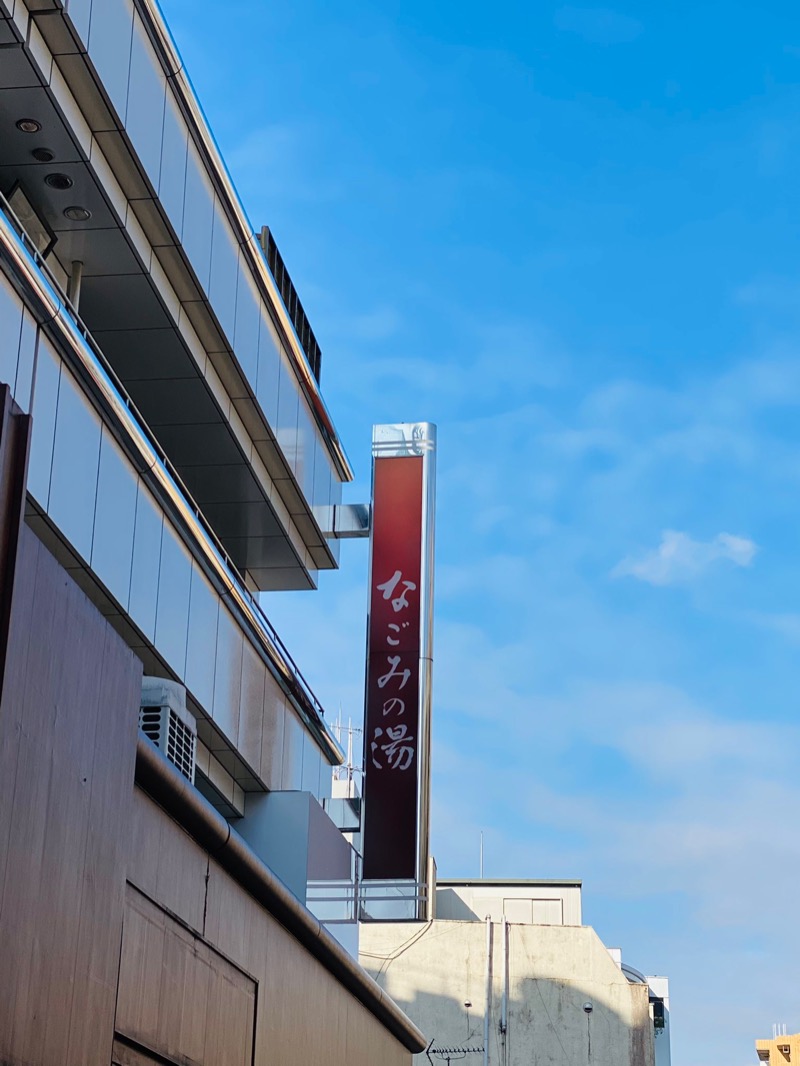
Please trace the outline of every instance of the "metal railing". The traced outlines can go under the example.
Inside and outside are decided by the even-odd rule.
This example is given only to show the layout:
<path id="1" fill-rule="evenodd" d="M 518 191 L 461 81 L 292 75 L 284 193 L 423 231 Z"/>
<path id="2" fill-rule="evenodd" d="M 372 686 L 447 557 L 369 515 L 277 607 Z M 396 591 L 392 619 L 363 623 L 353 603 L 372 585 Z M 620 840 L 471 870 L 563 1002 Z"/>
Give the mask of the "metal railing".
<path id="1" fill-rule="evenodd" d="M 322 353 L 303 306 L 273 235 L 268 226 L 263 226 L 259 236 L 259 241 L 284 303 L 317 382 L 320 382 Z"/>
<path id="2" fill-rule="evenodd" d="M 283 686 L 313 730 L 324 737 L 324 744 L 337 764 L 343 761 L 343 753 L 324 719 L 324 709 L 258 602 L 247 588 L 240 573 L 120 380 L 6 200 L 0 192 L 0 231 L 7 246 L 12 234 L 19 247 L 6 249 L 22 267 L 27 257 L 41 277 L 39 285 L 34 273 L 27 272 L 39 299 L 46 307 L 53 322 L 61 321 L 70 333 L 78 371 L 83 379 L 91 382 L 109 410 L 128 419 L 127 434 L 138 452 L 142 455 L 161 495 L 167 495 L 173 514 L 182 519 L 208 567 L 245 617 L 259 645 L 266 653 Z M 94 360 L 96 367 L 90 366 L 87 355 Z"/>
<path id="3" fill-rule="evenodd" d="M 350 876 L 346 878 L 308 880 L 306 887 L 306 905 L 319 920 L 327 924 L 424 919 L 428 913 L 428 884 L 424 882 L 388 880 L 363 880 L 363 857 L 349 844 L 350 851 Z"/>
<path id="4" fill-rule="evenodd" d="M 426 883 L 410 882 L 403 885 L 400 892 L 398 882 L 367 882 L 355 879 L 351 880 L 309 881 L 307 885 L 306 907 L 322 922 L 329 924 L 381 921 L 380 922 L 418 920 L 427 913 L 428 891 Z"/>

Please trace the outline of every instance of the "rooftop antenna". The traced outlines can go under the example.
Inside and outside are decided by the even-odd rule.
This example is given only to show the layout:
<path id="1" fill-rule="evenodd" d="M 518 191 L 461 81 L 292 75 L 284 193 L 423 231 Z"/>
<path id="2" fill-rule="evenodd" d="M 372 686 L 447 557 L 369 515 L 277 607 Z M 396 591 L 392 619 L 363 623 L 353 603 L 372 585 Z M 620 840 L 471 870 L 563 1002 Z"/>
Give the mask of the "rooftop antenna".
<path id="1" fill-rule="evenodd" d="M 484 875 L 484 836 L 483 831 L 480 831 L 480 845 L 479 872 L 480 879 L 483 879 Z"/>
<path id="2" fill-rule="evenodd" d="M 465 1045 L 450 1047 L 439 1047 L 435 1046 L 435 1041 L 431 1040 L 425 1052 L 429 1062 L 433 1066 L 433 1059 L 443 1060 L 449 1066 L 451 1062 L 463 1059 L 470 1055 L 480 1054 L 484 1054 L 484 1047 L 477 1047 Z"/>
<path id="3" fill-rule="evenodd" d="M 334 768 L 334 779 L 339 780 L 344 780 L 351 783 L 357 775 L 362 773 L 362 766 L 355 761 L 355 743 L 354 738 L 362 734 L 362 729 L 353 725 L 352 717 L 348 718 L 347 724 L 344 723 L 342 709 L 340 704 L 337 718 L 332 724 L 333 732 L 340 746 L 344 748 L 346 753 L 346 759 L 343 764 Z"/>

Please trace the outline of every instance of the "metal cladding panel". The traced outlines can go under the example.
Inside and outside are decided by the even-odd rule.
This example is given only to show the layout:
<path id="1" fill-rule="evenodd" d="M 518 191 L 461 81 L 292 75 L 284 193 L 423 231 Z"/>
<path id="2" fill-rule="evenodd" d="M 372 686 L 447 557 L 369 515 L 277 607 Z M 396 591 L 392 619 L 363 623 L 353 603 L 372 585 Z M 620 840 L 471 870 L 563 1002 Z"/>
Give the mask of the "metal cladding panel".
<path id="1" fill-rule="evenodd" d="M 70 1065 L 109 1063 L 113 1035 L 129 822 L 136 747 L 136 712 L 141 690 L 141 663 L 26 525 L 22 527 L 12 608 L 7 665 L 0 708 L 0 1004 L 0 1062 Z"/>
<path id="2" fill-rule="evenodd" d="M 31 431 L 31 418 L 22 413 L 13 400 L 8 384 L 0 383 L 0 692 L 2 687 L 11 613 L 11 603 L 16 567 L 17 553 L 24 509 L 26 473 Z"/>
<path id="3" fill-rule="evenodd" d="M 370 577 L 370 603 L 366 691 L 363 874 L 365 880 L 423 880 L 427 863 L 431 625 L 433 470 L 434 427 L 424 424 L 376 428 L 374 442 L 372 545 Z"/>

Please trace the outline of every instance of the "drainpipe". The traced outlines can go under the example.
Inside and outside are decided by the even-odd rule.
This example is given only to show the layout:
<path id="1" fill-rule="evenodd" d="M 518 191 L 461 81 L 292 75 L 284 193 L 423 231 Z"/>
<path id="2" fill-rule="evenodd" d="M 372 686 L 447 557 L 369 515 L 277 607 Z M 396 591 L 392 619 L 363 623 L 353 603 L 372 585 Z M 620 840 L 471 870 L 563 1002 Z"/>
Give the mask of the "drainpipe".
<path id="1" fill-rule="evenodd" d="M 504 1064 L 507 1060 L 507 1040 L 508 1018 L 509 974 L 509 928 L 507 919 L 504 914 L 502 924 L 502 941 L 503 991 L 501 1011 L 500 1028 Z"/>
<path id="2" fill-rule="evenodd" d="M 83 269 L 84 265 L 82 261 L 76 260 L 71 263 L 71 272 L 67 281 L 67 297 L 77 313 L 79 309 L 80 295 Z"/>
<path id="3" fill-rule="evenodd" d="M 491 915 L 486 915 L 486 978 L 485 1001 L 484 1032 L 484 1045 L 483 1062 L 484 1066 L 489 1066 L 489 1049 L 490 1021 L 492 998 L 492 922 Z"/>

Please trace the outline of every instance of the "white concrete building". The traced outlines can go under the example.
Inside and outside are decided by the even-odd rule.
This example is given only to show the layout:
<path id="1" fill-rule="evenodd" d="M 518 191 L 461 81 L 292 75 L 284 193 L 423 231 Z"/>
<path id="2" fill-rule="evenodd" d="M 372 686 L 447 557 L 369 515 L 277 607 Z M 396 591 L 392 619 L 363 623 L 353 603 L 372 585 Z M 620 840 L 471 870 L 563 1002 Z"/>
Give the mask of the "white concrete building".
<path id="1" fill-rule="evenodd" d="M 576 881 L 438 881 L 435 915 L 429 922 L 368 922 L 361 925 L 360 962 L 426 1034 L 430 1042 L 427 1051 L 417 1056 L 420 1062 L 451 1062 L 465 1057 L 488 1066 L 660 1066 L 668 1064 L 668 1037 L 654 1035 L 651 986 L 606 948 L 592 928 L 581 924 L 580 882 Z M 656 1057 L 656 1046 L 665 1040 L 667 1058 Z"/>
<path id="2" fill-rule="evenodd" d="M 442 919 L 455 920 L 480 920 L 490 916 L 494 922 L 501 922 L 503 918 L 514 923 L 544 925 L 581 925 L 581 880 L 528 879 L 496 880 L 489 879 L 469 880 L 437 879 L 435 916 Z"/>

